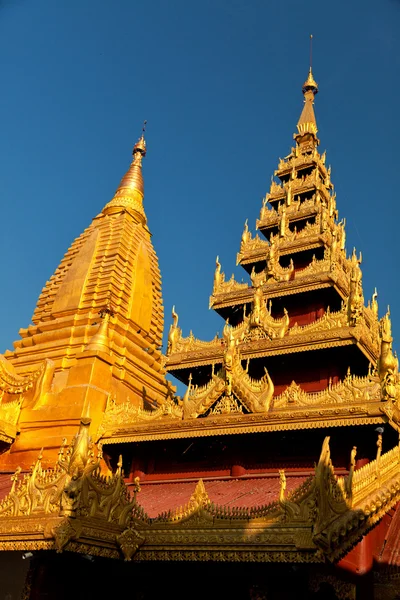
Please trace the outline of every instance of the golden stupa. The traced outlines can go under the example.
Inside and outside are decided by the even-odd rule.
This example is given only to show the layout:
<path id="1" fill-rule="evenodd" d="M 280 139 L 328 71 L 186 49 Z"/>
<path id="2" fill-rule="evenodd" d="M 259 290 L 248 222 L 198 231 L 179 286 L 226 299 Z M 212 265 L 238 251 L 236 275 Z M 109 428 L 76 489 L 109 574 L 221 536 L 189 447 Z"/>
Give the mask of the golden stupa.
<path id="1" fill-rule="evenodd" d="M 53 459 L 63 437 L 71 438 L 76 432 L 81 416 L 90 410 L 92 429 L 98 428 L 107 403 L 117 396 L 137 407 L 145 402 L 149 407 L 156 407 L 165 399 L 167 388 L 162 362 L 163 311 L 160 273 L 143 206 L 144 190 L 142 161 L 146 154 L 146 143 L 143 134 L 133 148 L 133 160 L 112 199 L 79 237 L 73 242 L 53 275 L 42 290 L 29 327 L 20 331 L 21 339 L 14 343 L 14 350 L 6 352 L 0 361 L 0 377 L 4 382 L 2 407 L 9 419 L 4 418 L 3 442 L 13 442 L 12 448 L 0 457 L 0 465 L 9 468 L 28 468 L 43 446 L 47 460 Z"/>

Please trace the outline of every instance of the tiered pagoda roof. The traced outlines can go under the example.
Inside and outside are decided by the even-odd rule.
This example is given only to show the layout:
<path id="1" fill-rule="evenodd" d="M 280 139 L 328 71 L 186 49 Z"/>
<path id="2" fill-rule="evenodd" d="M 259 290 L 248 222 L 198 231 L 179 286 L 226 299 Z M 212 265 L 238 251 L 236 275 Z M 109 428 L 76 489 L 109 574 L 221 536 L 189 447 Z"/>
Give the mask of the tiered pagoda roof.
<path id="1" fill-rule="evenodd" d="M 295 144 L 286 158 L 280 160 L 263 203 L 256 226 L 259 233 L 253 236 L 246 221 L 236 262 L 248 272 L 250 281 L 245 283 L 226 278 L 217 256 L 210 306 L 225 319 L 223 335 L 208 341 L 201 340 L 192 333 L 184 337 L 174 308 L 166 355 L 166 370 L 189 386 L 182 400 L 170 398 L 155 411 L 109 402 L 101 428 L 102 435 L 109 442 L 211 435 L 381 423 L 386 421 L 394 392 L 387 392 L 386 378 L 398 380 L 397 360 L 392 353 L 389 312 L 379 320 L 377 294 L 365 306 L 362 282 L 361 254 L 346 252 L 345 219 L 339 220 L 330 167 L 326 166 L 326 152 L 320 154 L 313 100 L 318 89 L 311 70 L 303 87 L 304 105 L 294 136 Z"/>

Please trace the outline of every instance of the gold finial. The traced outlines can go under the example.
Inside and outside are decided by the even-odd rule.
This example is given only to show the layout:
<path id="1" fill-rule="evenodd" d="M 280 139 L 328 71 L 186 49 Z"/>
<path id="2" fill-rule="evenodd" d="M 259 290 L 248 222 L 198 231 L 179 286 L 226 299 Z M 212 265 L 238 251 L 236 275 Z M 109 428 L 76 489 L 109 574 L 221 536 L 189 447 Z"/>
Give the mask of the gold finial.
<path id="1" fill-rule="evenodd" d="M 145 223 L 146 219 L 143 207 L 144 189 L 144 183 L 142 173 L 142 160 L 146 155 L 147 149 L 144 134 L 147 122 L 145 120 L 142 129 L 142 134 L 134 146 L 132 152 L 133 156 L 133 160 L 126 174 L 122 179 L 118 188 L 112 200 L 106 206 L 103 212 L 110 213 L 118 212 L 122 209 L 131 209 L 140 215 L 141 222 Z"/>
<path id="2" fill-rule="evenodd" d="M 304 106 L 299 120 L 297 125 L 298 133 L 294 135 L 294 137 L 299 145 L 306 135 L 308 137 L 310 133 L 313 137 L 317 145 L 320 143 L 316 136 L 318 130 L 313 106 L 315 94 L 318 92 L 318 86 L 313 76 L 311 64 L 310 64 L 309 73 L 307 79 L 303 84 L 302 89 L 304 96 Z M 312 46 L 310 46 L 310 62 L 311 63 L 312 57 Z M 310 38 L 310 45 L 312 42 L 312 35 Z"/>
<path id="3" fill-rule="evenodd" d="M 312 69 L 310 66 L 309 73 L 307 79 L 304 83 L 302 88 L 303 94 L 306 94 L 306 92 L 311 91 L 314 95 L 318 93 L 318 85 L 315 80 L 312 73 Z"/>
<path id="4" fill-rule="evenodd" d="M 134 146 L 132 153 L 134 157 L 136 153 L 140 153 L 143 157 L 146 155 L 146 142 L 144 137 L 145 129 L 146 131 L 147 120 L 143 121 L 142 133 L 139 139 Z"/>
<path id="5" fill-rule="evenodd" d="M 312 44 L 313 36 L 311 33 L 310 38 L 310 64 L 308 77 L 304 84 L 302 90 L 304 95 L 307 91 L 312 91 L 314 95 L 319 92 L 318 91 L 318 85 L 314 79 L 312 72 Z"/>

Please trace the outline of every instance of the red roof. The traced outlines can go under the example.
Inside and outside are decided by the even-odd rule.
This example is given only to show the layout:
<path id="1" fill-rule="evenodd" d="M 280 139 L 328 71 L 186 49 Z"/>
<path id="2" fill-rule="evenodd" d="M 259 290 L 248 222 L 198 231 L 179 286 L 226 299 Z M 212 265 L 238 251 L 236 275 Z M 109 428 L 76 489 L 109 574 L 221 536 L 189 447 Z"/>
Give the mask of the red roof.
<path id="1" fill-rule="evenodd" d="M 256 478 L 227 479 L 204 481 L 205 487 L 211 501 L 218 505 L 234 507 L 255 507 L 265 505 L 277 500 L 280 488 L 279 476 Z M 197 481 L 185 482 L 142 483 L 137 499 L 139 503 L 150 517 L 155 517 L 164 512 L 175 509 L 186 504 L 189 500 L 195 489 Z M 0 500 L 6 497 L 12 487 L 11 474 L 0 473 Z M 287 493 L 300 486 L 306 478 L 305 476 L 287 476 Z"/>
<path id="2" fill-rule="evenodd" d="M 280 488 L 280 481 L 278 476 L 274 477 L 213 480 L 204 482 L 205 487 L 211 501 L 219 505 L 235 507 L 255 507 L 265 505 L 277 500 Z M 195 489 L 197 482 L 158 483 L 141 483 L 141 490 L 137 497 L 138 502 L 150 517 L 155 517 L 163 512 L 175 509 L 187 503 Z M 301 485 L 306 478 L 307 477 L 287 477 L 287 493 Z"/>

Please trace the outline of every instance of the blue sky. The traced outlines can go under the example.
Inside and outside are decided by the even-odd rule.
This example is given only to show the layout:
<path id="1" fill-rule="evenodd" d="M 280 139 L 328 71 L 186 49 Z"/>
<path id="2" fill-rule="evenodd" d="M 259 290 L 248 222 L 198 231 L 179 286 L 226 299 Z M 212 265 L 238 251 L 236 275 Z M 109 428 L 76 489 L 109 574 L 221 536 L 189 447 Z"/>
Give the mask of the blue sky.
<path id="1" fill-rule="evenodd" d="M 348 251 L 355 245 L 363 254 L 364 292 L 367 299 L 377 285 L 381 312 L 391 303 L 395 342 L 400 339 L 400 290 L 398 274 L 400 128 L 399 113 L 400 77 L 398 34 L 400 27 L 400 2 L 395 0 L 278 1 L 272 0 L 143 0 L 74 0 L 66 3 L 49 0 L 0 0 L 0 68 L 1 76 L 0 193 L 1 197 L 0 276 L 0 352 L 11 346 L 19 328 L 28 326 L 38 295 L 72 241 L 111 198 L 130 161 L 131 149 L 140 132 L 142 120 L 147 119 L 148 153 L 144 163 L 145 207 L 162 271 L 167 331 L 172 304 L 176 305 L 185 335 L 192 328 L 196 336 L 207 339 L 222 329 L 222 319 L 207 309 L 217 253 L 228 276 L 234 271 L 238 280 L 247 275 L 234 265 L 245 218 L 253 229 L 278 158 L 288 154 L 302 104 L 301 87 L 308 70 L 310 32 L 314 35 L 314 75 L 321 88 L 315 103 L 322 152 L 326 148 L 341 217 L 346 217 Z"/>

